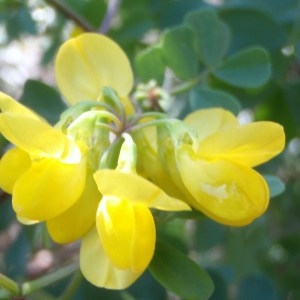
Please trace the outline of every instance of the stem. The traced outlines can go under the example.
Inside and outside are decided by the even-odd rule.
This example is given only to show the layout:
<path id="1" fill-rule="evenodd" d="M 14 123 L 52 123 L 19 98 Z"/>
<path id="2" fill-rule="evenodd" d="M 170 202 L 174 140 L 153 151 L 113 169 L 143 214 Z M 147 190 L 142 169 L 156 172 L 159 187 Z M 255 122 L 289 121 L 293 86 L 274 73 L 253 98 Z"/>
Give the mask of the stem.
<path id="1" fill-rule="evenodd" d="M 27 295 L 42 288 L 62 279 L 68 276 L 78 270 L 78 262 L 75 262 L 75 263 L 68 265 L 53 272 L 35 280 L 23 283 L 21 287 L 22 293 L 23 296 Z"/>
<path id="2" fill-rule="evenodd" d="M 68 286 L 61 296 L 57 299 L 60 300 L 71 300 L 76 292 L 81 282 L 83 277 L 82 278 L 82 273 L 78 270 L 73 276 L 73 277 L 70 282 Z"/>
<path id="3" fill-rule="evenodd" d="M 120 116 L 120 121 L 119 119 L 120 124 L 121 128 L 117 125 L 120 129 L 121 130 L 125 127 L 126 121 L 126 113 L 123 105 L 116 93 L 115 90 L 112 89 L 108 87 L 104 87 L 103 89 L 103 93 L 104 101 L 108 102 L 109 104 L 112 103 L 118 112 Z"/>
<path id="4" fill-rule="evenodd" d="M 63 4 L 56 0 L 45 0 L 58 11 L 61 13 L 67 18 L 73 21 L 79 26 L 86 31 L 91 32 L 95 32 L 96 30 L 88 23 L 84 20 L 76 13 L 64 4 Z"/>
<path id="5" fill-rule="evenodd" d="M 170 91 L 170 95 L 176 95 L 181 94 L 185 92 L 186 92 L 192 88 L 196 86 L 201 82 L 202 78 L 202 76 L 200 76 L 198 77 L 193 79 L 189 81 L 183 83 L 177 86 L 173 89 Z"/>
<path id="6" fill-rule="evenodd" d="M 20 289 L 17 283 L 3 274 L 1 272 L 0 275 L 0 286 L 10 292 L 11 294 L 15 295 L 19 295 L 20 293 Z"/>
<path id="7" fill-rule="evenodd" d="M 134 124 L 141 120 L 142 119 L 146 118 L 161 119 L 168 118 L 168 117 L 165 113 L 155 112 L 146 112 L 139 115 L 135 116 L 134 117 L 134 118 L 129 121 Z"/>
<path id="8" fill-rule="evenodd" d="M 116 14 L 120 5 L 121 0 L 109 0 L 108 3 L 106 14 L 103 20 L 99 30 L 99 33 L 106 34 L 110 28 L 111 22 L 113 18 Z"/>
<path id="9" fill-rule="evenodd" d="M 117 135 L 119 134 L 119 130 L 115 128 L 114 128 L 111 126 L 102 122 L 97 122 L 95 125 L 96 128 L 99 128 L 108 130 L 108 131 L 113 133 L 113 134 Z"/>
<path id="10" fill-rule="evenodd" d="M 167 122 L 173 119 L 169 119 L 163 118 L 165 119 L 161 119 L 148 122 L 140 124 L 133 126 L 129 129 L 130 132 L 134 132 L 141 129 L 151 126 L 158 126 L 166 123 L 167 120 Z"/>

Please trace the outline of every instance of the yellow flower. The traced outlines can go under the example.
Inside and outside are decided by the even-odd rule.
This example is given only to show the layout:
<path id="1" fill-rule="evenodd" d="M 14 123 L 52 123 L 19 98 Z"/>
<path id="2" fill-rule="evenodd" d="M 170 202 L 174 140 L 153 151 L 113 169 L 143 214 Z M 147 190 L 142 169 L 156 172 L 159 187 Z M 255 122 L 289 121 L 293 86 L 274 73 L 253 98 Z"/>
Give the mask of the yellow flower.
<path id="1" fill-rule="evenodd" d="M 50 219 L 62 213 L 75 203 L 83 191 L 85 178 L 85 161 L 78 146 L 74 142 L 61 132 L 51 126 L 43 119 L 5 94 L 0 93 L 0 131 L 6 139 L 12 143 L 17 147 L 8 151 L 0 161 L 0 185 L 4 190 L 13 195 L 12 200 L 14 210 L 21 219 L 26 219 L 42 221 Z"/>
<path id="2" fill-rule="evenodd" d="M 135 173 L 129 164 L 134 163 L 123 142 L 117 170 L 106 169 L 97 171 L 94 175 L 95 180 L 99 190 L 103 197 L 97 209 L 96 224 L 96 228 L 83 238 L 80 255 L 80 264 L 83 275 L 92 283 L 97 286 L 115 289 L 121 289 L 125 288 L 134 282 L 144 271 L 147 267 L 153 255 L 155 246 L 155 224 L 151 213 L 150 208 L 169 211 L 188 210 L 190 209 L 188 205 L 177 199 L 169 196 L 157 186 Z M 122 157 L 128 161 L 122 161 Z"/>
<path id="3" fill-rule="evenodd" d="M 252 168 L 269 160 L 283 150 L 285 139 L 283 128 L 274 122 L 255 122 L 248 124 L 240 125 L 235 117 L 229 112 L 222 109 L 208 109 L 194 112 L 185 119 L 185 123 L 198 131 L 198 139 L 191 144 L 183 144 L 180 149 L 176 152 L 178 167 L 183 184 L 192 197 L 188 199 L 190 204 L 218 222 L 229 225 L 238 226 L 246 225 L 264 213 L 268 205 L 269 197 L 268 187 L 263 177 Z"/>
<path id="4" fill-rule="evenodd" d="M 47 227 L 51 236 L 56 242 L 65 243 L 73 241 L 83 236 L 95 224 L 95 213 L 101 197 L 93 178 L 93 172 L 98 169 L 99 159 L 108 145 L 108 132 L 102 134 L 99 128 L 95 129 L 95 111 L 87 112 L 76 116 L 71 125 L 68 118 L 59 122 L 68 137 L 59 130 L 52 127 L 31 111 L 5 95 L 1 93 L 1 107 L 2 111 L 0 129 L 1 133 L 17 147 L 5 153 L 0 163 L 0 184 L 2 188 L 13 195 L 13 205 L 20 221 L 26 224 L 31 224 L 35 221 L 47 221 Z M 122 99 L 126 113 L 131 113 L 133 108 L 127 97 L 133 85 L 133 75 L 128 59 L 119 46 L 103 35 L 87 33 L 71 39 L 62 45 L 57 55 L 55 68 L 57 83 L 69 104 L 75 104 L 86 100 L 101 101 L 102 91 L 105 86 L 113 87 Z M 80 151 L 73 140 L 78 144 L 84 144 L 84 156 Z"/>

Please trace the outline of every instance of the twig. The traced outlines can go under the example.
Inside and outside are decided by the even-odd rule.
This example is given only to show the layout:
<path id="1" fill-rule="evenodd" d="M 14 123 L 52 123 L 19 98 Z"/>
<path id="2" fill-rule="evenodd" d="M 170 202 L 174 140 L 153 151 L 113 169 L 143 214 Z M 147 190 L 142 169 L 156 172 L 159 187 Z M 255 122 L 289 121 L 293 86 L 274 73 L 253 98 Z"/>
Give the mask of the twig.
<path id="1" fill-rule="evenodd" d="M 111 22 L 113 18 L 116 14 L 120 5 L 121 1 L 122 0 L 109 0 L 108 3 L 107 10 L 104 18 L 99 29 L 99 33 L 100 33 L 104 34 L 108 32 L 109 28 L 110 28 Z"/>
<path id="2" fill-rule="evenodd" d="M 73 21 L 79 26 L 86 31 L 90 32 L 94 32 L 97 30 L 94 28 L 88 23 L 76 14 L 75 12 L 65 5 L 56 0 L 46 0 L 50 5 L 54 7 L 67 18 Z"/>

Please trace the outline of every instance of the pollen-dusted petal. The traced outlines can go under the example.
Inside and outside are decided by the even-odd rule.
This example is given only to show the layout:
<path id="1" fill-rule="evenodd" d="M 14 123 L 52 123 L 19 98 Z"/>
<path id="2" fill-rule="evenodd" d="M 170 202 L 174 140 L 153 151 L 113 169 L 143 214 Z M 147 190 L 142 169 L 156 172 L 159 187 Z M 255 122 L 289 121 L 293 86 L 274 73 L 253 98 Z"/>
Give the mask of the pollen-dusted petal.
<path id="1" fill-rule="evenodd" d="M 29 169 L 31 165 L 31 161 L 30 157 L 27 153 L 23 151 L 18 148 L 12 148 L 6 152 L 3 156 L 0 161 L 0 187 L 6 192 L 12 194 L 14 185 L 21 175 Z"/>
<path id="2" fill-rule="evenodd" d="M 232 163 L 229 161 L 214 161 L 208 162 L 196 158 L 192 158 L 187 152 L 181 152 L 178 156 L 181 177 L 187 189 L 194 198 L 192 205 L 213 219 L 219 222 L 227 225 L 240 226 L 245 225 L 251 222 L 256 218 L 263 214 L 267 207 L 269 199 L 269 192 L 268 187 L 264 179 L 255 171 L 248 167 Z"/>
<path id="3" fill-rule="evenodd" d="M 57 83 L 62 93 L 70 104 L 74 104 L 86 100 L 97 100 L 101 96 L 103 87 L 107 86 L 116 90 L 117 94 L 121 97 L 128 95 L 133 85 L 133 75 L 129 61 L 122 49 L 114 42 L 105 36 L 93 33 L 86 33 L 69 40 L 61 46 L 57 55 L 55 68 Z"/>
<path id="4" fill-rule="evenodd" d="M 82 237 L 92 226 L 95 222 L 97 208 L 101 197 L 93 178 L 91 174 L 87 176 L 85 188 L 81 196 L 77 202 L 71 207 L 66 211 L 57 217 L 53 219 L 47 221 L 47 228 L 49 233 L 55 242 L 60 243 L 69 243 L 74 241 Z"/>
<path id="5" fill-rule="evenodd" d="M 134 203 L 140 203 L 152 208 L 156 208 L 162 210 L 171 211 L 190 210 L 189 206 L 184 202 L 178 199 L 169 196 L 161 189 L 157 186 L 146 179 L 134 173 L 127 173 L 119 171 L 106 169 L 107 170 L 98 170 L 94 175 L 99 191 L 104 195 L 113 196 L 126 199 Z"/>
<path id="6" fill-rule="evenodd" d="M 235 116 L 230 112 L 220 108 L 212 108 L 208 109 L 203 109 L 195 111 L 190 114 L 184 119 L 184 122 L 198 132 L 198 138 L 199 142 L 203 140 L 207 137 L 214 133 L 229 127 L 236 126 L 239 124 Z"/>
<path id="7" fill-rule="evenodd" d="M 141 274 L 139 272 L 135 272 L 130 269 L 119 269 L 115 267 L 107 256 L 105 252 L 101 243 L 100 238 L 95 227 L 83 238 L 80 251 L 80 268 L 85 278 L 91 283 L 96 286 L 111 289 L 124 289 L 131 285 Z"/>
<path id="8" fill-rule="evenodd" d="M 85 161 L 82 161 L 78 164 L 65 164 L 57 160 L 50 158 L 46 158 L 36 162 L 34 162 L 29 170 L 22 175 L 15 184 L 13 191 L 13 196 L 12 201 L 15 212 L 21 217 L 28 219 L 42 221 L 54 218 L 65 211 L 73 205 L 74 205 L 81 195 L 85 185 L 85 174 L 86 172 Z"/>
<path id="9" fill-rule="evenodd" d="M 8 140 L 19 148 L 29 153 L 32 157 L 49 156 L 59 158 L 63 155 L 66 148 L 68 147 L 69 141 L 65 135 L 57 129 L 51 126 L 42 120 L 28 116 L 11 112 L 6 113 L 0 113 L 0 131 L 4 136 Z"/>
<path id="10" fill-rule="evenodd" d="M 104 196 L 101 201 L 97 213 L 96 224 L 101 241 L 106 254 L 112 262 L 114 266 L 120 269 L 129 269 L 134 272 L 141 273 L 146 269 L 153 255 L 155 243 L 155 224 L 150 210 L 144 205 L 136 204 L 120 198 Z"/>
<path id="11" fill-rule="evenodd" d="M 285 143 L 285 137 L 283 127 L 276 123 L 270 122 L 255 122 L 247 124 L 231 127 L 211 135 L 199 144 L 198 152 L 198 156 L 207 159 L 228 159 L 247 166 L 255 166 L 263 163 L 269 160 L 278 154 L 283 150 Z"/>

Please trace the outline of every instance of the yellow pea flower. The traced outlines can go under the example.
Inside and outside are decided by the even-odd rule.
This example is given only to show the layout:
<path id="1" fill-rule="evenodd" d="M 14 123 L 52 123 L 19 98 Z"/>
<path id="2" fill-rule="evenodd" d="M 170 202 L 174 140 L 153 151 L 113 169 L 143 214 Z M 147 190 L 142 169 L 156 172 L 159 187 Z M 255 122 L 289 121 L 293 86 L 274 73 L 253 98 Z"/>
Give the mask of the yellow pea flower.
<path id="1" fill-rule="evenodd" d="M 156 234 L 154 221 L 151 213 L 150 208 L 169 211 L 190 210 L 189 206 L 180 200 L 170 197 L 160 188 L 134 172 L 134 159 L 127 150 L 128 136 L 122 146 L 118 166 L 116 170 L 105 169 L 97 171 L 94 175 L 95 180 L 99 190 L 103 197 L 97 209 L 96 226 L 92 231 L 83 238 L 80 255 L 80 265 L 83 275 L 92 283 L 97 286 L 115 289 L 124 289 L 134 282 L 144 271 L 147 267 L 154 253 Z M 123 162 L 122 157 L 127 160 Z"/>
<path id="2" fill-rule="evenodd" d="M 234 115 L 222 109 L 205 109 L 193 113 L 185 118 L 185 123 L 198 131 L 198 139 L 190 145 L 184 143 L 177 152 L 178 169 L 180 173 L 183 184 L 192 197 L 188 199 L 190 204 L 218 222 L 229 225 L 238 226 L 246 225 L 264 213 L 268 205 L 269 199 L 269 189 L 263 177 L 252 168 L 269 160 L 281 152 L 284 148 L 285 138 L 282 126 L 272 122 L 255 122 L 248 124 L 240 125 Z"/>
<path id="3" fill-rule="evenodd" d="M 21 219 L 25 219 L 41 221 L 47 220 L 57 216 L 73 205 L 81 195 L 85 184 L 85 160 L 75 142 L 34 113 L 4 93 L 0 93 L 0 131 L 6 139 L 17 147 L 8 151 L 0 161 L 0 186 L 9 193 L 12 193 L 12 201 L 14 210 Z"/>
<path id="4" fill-rule="evenodd" d="M 2 94 L 1 108 L 2 112 L 0 130 L 3 135 L 17 147 L 5 153 L 0 163 L 0 184 L 2 188 L 13 195 L 13 205 L 19 220 L 27 225 L 38 221 L 46 221 L 48 230 L 51 236 L 56 242 L 63 243 L 74 241 L 86 233 L 95 222 L 95 213 L 101 197 L 94 181 L 92 174 L 98 167 L 98 160 L 101 155 L 103 148 L 107 147 L 107 140 L 95 142 L 94 125 L 88 112 L 86 124 L 74 130 L 73 126 L 64 129 L 71 138 L 64 135 L 60 130 L 53 128 L 33 112 L 12 99 L 6 95 Z M 121 98 L 125 111 L 129 114 L 134 110 L 127 96 L 133 86 L 133 76 L 130 64 L 126 56 L 119 46 L 104 36 L 98 34 L 86 33 L 71 39 L 64 43 L 57 54 L 55 67 L 57 83 L 69 104 L 74 104 L 87 100 L 101 101 L 102 91 L 105 86 L 113 87 Z M 88 148 L 83 157 L 73 139 L 83 141 Z M 76 226 L 70 221 L 76 219 Z M 66 123 L 63 119 L 61 124 Z"/>

